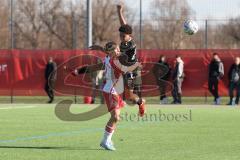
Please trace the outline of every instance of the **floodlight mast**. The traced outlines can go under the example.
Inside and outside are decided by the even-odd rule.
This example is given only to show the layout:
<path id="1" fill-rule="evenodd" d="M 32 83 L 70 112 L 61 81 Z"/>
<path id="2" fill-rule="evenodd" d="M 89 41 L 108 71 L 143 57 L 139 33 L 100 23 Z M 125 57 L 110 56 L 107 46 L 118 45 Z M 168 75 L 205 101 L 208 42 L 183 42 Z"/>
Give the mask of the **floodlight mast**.
<path id="1" fill-rule="evenodd" d="M 87 23 L 86 27 L 88 28 L 86 28 L 87 34 L 87 42 L 86 46 L 87 44 L 86 48 L 90 48 L 88 47 L 92 46 L 92 0 L 86 0 L 87 4 Z"/>

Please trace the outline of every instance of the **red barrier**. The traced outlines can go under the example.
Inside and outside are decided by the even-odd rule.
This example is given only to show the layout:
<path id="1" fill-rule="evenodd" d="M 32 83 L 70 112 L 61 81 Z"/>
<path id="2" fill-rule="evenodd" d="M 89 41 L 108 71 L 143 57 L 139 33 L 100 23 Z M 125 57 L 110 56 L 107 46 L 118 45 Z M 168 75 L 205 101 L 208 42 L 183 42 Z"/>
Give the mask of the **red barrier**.
<path id="1" fill-rule="evenodd" d="M 49 56 L 53 57 L 58 65 L 59 68 L 57 74 L 58 81 L 57 79 L 56 89 L 58 93 L 62 95 L 73 94 L 90 95 L 91 87 L 90 77 L 88 75 L 77 77 L 72 77 L 68 72 L 64 71 L 63 66 L 68 66 L 69 68 L 73 68 L 88 64 L 95 64 L 97 60 L 96 56 L 104 58 L 104 54 L 99 52 L 87 51 L 82 50 L 80 51 L 40 51 L 33 51 L 15 50 L 11 51 L 7 50 L 0 50 L 0 94 L 5 96 L 12 95 L 16 96 L 21 95 L 45 95 L 44 90 L 45 79 L 44 78 L 44 71 Z M 207 88 L 208 65 L 211 59 L 212 52 L 218 52 L 224 64 L 225 70 L 225 75 L 223 79 L 220 83 L 220 95 L 228 95 L 227 89 L 228 81 L 226 76 L 230 66 L 234 62 L 233 58 L 240 55 L 240 50 L 138 50 L 140 60 L 145 63 L 157 62 L 161 54 L 166 55 L 170 64 L 172 65 L 176 54 L 181 55 L 185 63 L 185 71 L 186 77 L 183 86 L 183 94 L 186 96 L 202 96 L 209 95 Z M 143 77 L 143 84 L 146 88 L 149 86 L 156 86 L 155 80 L 152 74 L 150 73 Z M 147 90 L 144 94 L 146 96 L 158 95 L 157 89 L 149 94 Z M 149 71 L 153 65 L 149 64 L 148 67 L 144 67 L 143 71 Z"/>

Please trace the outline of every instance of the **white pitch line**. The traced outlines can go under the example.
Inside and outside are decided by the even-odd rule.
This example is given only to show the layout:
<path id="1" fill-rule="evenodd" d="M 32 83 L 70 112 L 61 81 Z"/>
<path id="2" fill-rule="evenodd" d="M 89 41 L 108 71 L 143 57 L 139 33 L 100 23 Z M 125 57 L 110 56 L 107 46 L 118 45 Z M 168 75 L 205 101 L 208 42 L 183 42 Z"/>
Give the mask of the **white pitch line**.
<path id="1" fill-rule="evenodd" d="M 17 109 L 30 108 L 36 108 L 38 106 L 23 106 L 21 107 L 0 107 L 0 109 L 4 110 L 4 109 L 8 110 L 6 109 Z"/>

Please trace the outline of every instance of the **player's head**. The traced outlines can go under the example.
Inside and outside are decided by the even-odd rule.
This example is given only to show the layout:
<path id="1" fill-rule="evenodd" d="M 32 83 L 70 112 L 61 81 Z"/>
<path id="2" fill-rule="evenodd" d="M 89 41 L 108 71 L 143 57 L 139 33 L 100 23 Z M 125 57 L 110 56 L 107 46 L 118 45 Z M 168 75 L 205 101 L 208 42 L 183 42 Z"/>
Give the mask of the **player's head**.
<path id="1" fill-rule="evenodd" d="M 131 39 L 132 35 L 132 27 L 130 25 L 126 24 L 124 25 L 123 25 L 119 28 L 120 38 L 122 42 L 127 42 Z"/>
<path id="2" fill-rule="evenodd" d="M 49 57 L 49 61 L 50 63 L 53 62 L 53 57 Z"/>
<path id="3" fill-rule="evenodd" d="M 106 53 L 110 56 L 114 56 L 112 57 L 119 56 L 120 55 L 120 51 L 119 47 L 115 42 L 111 41 L 112 42 L 109 42 L 106 44 L 104 49 Z"/>
<path id="4" fill-rule="evenodd" d="M 213 53 L 213 59 L 217 61 L 221 60 L 220 59 L 218 53 Z"/>
<path id="5" fill-rule="evenodd" d="M 166 56 L 165 55 L 161 55 L 159 59 L 160 59 L 161 62 L 165 62 L 166 60 Z"/>
<path id="6" fill-rule="evenodd" d="M 240 64 L 240 57 L 236 57 L 235 60 L 235 64 L 238 65 Z"/>
<path id="7" fill-rule="evenodd" d="M 181 61 L 181 56 L 180 55 L 176 55 L 176 61 L 179 62 Z"/>

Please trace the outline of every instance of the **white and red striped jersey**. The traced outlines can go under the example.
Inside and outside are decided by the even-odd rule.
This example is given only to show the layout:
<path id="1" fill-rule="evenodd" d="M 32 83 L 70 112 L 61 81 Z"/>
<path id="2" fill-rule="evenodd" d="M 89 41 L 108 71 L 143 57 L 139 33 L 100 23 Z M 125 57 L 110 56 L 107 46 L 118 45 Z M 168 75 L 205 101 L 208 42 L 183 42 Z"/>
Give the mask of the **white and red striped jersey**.
<path id="1" fill-rule="evenodd" d="M 103 91 L 107 93 L 116 94 L 122 94 L 124 90 L 123 78 L 122 74 L 127 72 L 127 67 L 120 64 L 119 60 L 117 59 L 110 58 L 108 55 L 104 60 L 105 70 L 105 76 L 106 82 L 103 88 Z"/>

